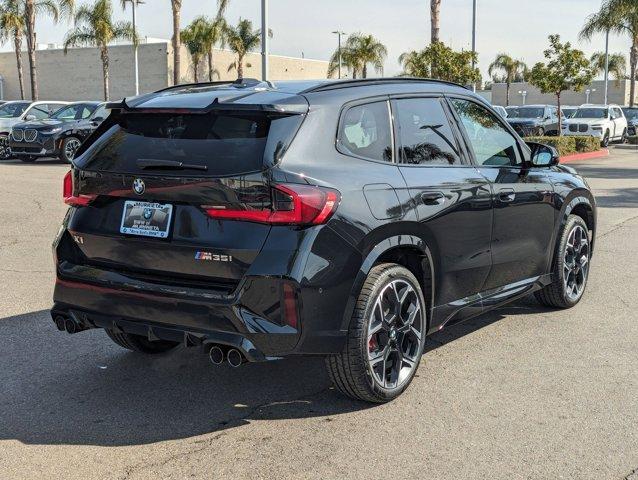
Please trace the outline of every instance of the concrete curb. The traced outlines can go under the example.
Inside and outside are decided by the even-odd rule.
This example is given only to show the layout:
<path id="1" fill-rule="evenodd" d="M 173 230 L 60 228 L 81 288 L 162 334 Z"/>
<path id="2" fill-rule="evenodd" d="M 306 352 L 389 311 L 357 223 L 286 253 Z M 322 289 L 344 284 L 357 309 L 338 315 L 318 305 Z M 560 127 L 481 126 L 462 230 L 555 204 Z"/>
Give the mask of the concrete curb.
<path id="1" fill-rule="evenodd" d="M 567 163 L 575 161 L 585 160 L 605 157 L 609 156 L 609 149 L 602 149 L 597 151 L 591 152 L 579 153 L 560 157 L 560 163 Z"/>

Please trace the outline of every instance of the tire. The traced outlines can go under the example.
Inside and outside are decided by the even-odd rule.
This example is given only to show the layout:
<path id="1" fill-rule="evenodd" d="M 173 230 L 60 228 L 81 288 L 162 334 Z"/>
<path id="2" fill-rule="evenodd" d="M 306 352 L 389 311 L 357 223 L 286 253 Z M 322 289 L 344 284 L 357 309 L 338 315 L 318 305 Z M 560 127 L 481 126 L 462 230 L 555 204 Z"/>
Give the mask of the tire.
<path id="1" fill-rule="evenodd" d="M 106 333 L 112 341 L 121 347 L 138 353 L 151 354 L 160 354 L 168 352 L 178 346 L 178 343 L 164 340 L 150 341 L 143 336 L 125 333 L 118 333 L 111 331 L 113 330 L 105 329 Z"/>
<path id="2" fill-rule="evenodd" d="M 545 136 L 545 129 L 543 127 L 539 127 L 537 131 L 537 135 L 543 137 L 541 136 Z"/>
<path id="3" fill-rule="evenodd" d="M 382 403 L 395 399 L 409 386 L 418 368 L 423 351 L 427 322 L 426 304 L 418 281 L 410 271 L 396 264 L 379 264 L 371 270 L 360 292 L 349 327 L 346 346 L 343 352 L 326 358 L 327 369 L 333 383 L 338 390 L 349 397 L 367 402 Z"/>
<path id="4" fill-rule="evenodd" d="M 605 148 L 609 146 L 610 138 L 610 132 L 607 130 L 601 142 L 601 146 Z"/>
<path id="5" fill-rule="evenodd" d="M 79 138 L 71 136 L 72 137 L 65 138 L 61 146 L 59 157 L 63 162 L 71 163 L 75 156 L 76 151 L 80 146 L 82 142 Z"/>
<path id="6" fill-rule="evenodd" d="M 560 235 L 552 268 L 552 283 L 535 293 L 537 300 L 545 306 L 564 309 L 573 307 L 580 301 L 585 291 L 589 273 L 591 249 L 590 244 L 590 233 L 583 219 L 576 215 L 569 215 Z M 576 293 L 570 289 L 570 280 L 574 280 L 579 288 Z M 584 236 L 579 237 L 572 234 L 579 229 Z M 585 240 L 584 244 L 577 239 Z M 573 251 L 571 255 L 568 250 Z M 580 242 L 580 246 L 575 245 Z"/>
<path id="7" fill-rule="evenodd" d="M 626 144 L 628 141 L 628 133 L 627 129 L 624 129 L 620 140 L 620 144 Z"/>

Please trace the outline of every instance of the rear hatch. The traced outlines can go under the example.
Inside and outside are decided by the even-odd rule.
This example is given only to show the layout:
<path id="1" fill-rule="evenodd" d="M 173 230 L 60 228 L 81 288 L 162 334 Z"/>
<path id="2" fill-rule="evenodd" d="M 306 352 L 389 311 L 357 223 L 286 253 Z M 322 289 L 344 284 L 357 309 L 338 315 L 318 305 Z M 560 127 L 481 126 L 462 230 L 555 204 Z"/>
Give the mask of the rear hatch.
<path id="1" fill-rule="evenodd" d="M 83 205 L 72 213 L 68 228 L 83 256 L 83 263 L 152 281 L 178 285 L 199 286 L 232 291 L 243 277 L 263 246 L 271 227 L 267 222 L 221 219 L 210 213 L 221 211 L 261 212 L 271 208 L 275 200 L 270 185 L 269 170 L 281 157 L 297 131 L 307 110 L 307 103 L 301 97 L 273 92 L 217 87 L 156 94 L 135 101 L 133 105 L 121 104 L 80 151 L 71 174 L 73 198 L 68 204 Z"/>

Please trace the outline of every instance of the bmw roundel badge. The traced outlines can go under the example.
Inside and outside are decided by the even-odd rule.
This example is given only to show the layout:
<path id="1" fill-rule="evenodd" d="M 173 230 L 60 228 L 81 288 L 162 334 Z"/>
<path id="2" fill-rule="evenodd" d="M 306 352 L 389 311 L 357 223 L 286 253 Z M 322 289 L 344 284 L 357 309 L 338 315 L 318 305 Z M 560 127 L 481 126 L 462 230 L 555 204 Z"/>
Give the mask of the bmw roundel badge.
<path id="1" fill-rule="evenodd" d="M 139 178 L 136 178 L 133 183 L 133 189 L 136 194 L 141 195 L 145 192 L 145 184 L 143 180 Z"/>
<path id="2" fill-rule="evenodd" d="M 152 218 L 153 214 L 153 210 L 150 208 L 145 208 L 143 213 L 144 219 L 149 220 Z"/>

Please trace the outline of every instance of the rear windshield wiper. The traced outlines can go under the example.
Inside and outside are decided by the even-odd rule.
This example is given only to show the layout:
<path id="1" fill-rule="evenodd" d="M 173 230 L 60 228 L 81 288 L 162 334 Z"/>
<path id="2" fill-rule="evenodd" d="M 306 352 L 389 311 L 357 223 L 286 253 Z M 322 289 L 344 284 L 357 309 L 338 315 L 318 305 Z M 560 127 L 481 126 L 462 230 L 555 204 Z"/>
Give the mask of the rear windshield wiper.
<path id="1" fill-rule="evenodd" d="M 138 167 L 142 169 L 188 169 L 205 171 L 209 169 L 206 165 L 188 164 L 184 163 L 180 161 L 169 160 L 149 159 L 138 159 L 137 162 Z"/>

